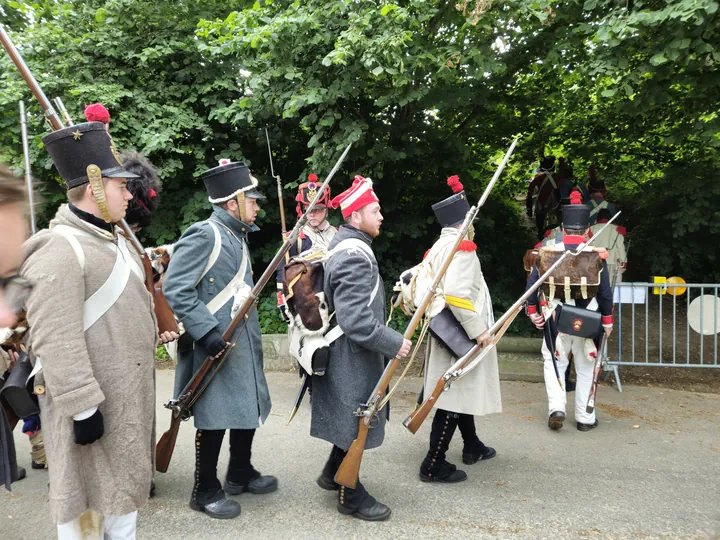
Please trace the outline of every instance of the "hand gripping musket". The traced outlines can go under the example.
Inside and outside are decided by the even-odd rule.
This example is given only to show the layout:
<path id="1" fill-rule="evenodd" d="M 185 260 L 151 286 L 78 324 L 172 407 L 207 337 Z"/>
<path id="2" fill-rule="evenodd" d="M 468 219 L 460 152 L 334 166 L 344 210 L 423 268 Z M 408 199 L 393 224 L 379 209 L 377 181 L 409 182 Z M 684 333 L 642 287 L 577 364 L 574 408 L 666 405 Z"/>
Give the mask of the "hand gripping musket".
<path id="1" fill-rule="evenodd" d="M 246 326 L 248 320 L 247 316 L 256 305 L 262 290 L 274 275 L 278 266 L 291 246 L 296 242 L 302 228 L 306 224 L 309 214 L 315 206 L 318 199 L 337 171 L 344 160 L 351 147 L 350 142 L 326 178 L 320 190 L 297 223 L 254 286 L 246 301 L 242 305 L 223 334 L 223 339 L 230 344 L 217 359 L 209 355 L 176 399 L 171 400 L 164 406 L 172 411 L 172 415 L 170 428 L 163 434 L 156 446 L 156 471 L 161 472 L 166 472 L 168 468 L 174 449 L 181 421 L 189 419 L 191 415 L 191 408 L 215 377 L 226 360 Z M 236 333 L 239 327 L 240 331 Z"/>
<path id="2" fill-rule="evenodd" d="M 28 195 L 28 201 L 30 217 L 31 233 L 35 234 L 37 230 L 35 215 L 32 173 L 30 163 L 28 138 L 27 125 L 27 120 L 25 111 L 24 102 L 20 100 L 19 105 L 21 127 L 21 131 L 24 161 L 26 186 Z"/>
<path id="3" fill-rule="evenodd" d="M 276 179 L 281 222 L 282 237 L 285 238 L 287 232 L 285 216 L 283 196 L 281 179 L 279 175 L 275 175 L 274 170 L 271 146 L 267 129 L 266 127 L 265 131 L 268 148 L 269 158 L 271 169 L 271 176 Z"/>
<path id="4" fill-rule="evenodd" d="M 335 482 L 348 488 L 355 489 L 357 482 L 368 433 L 373 421 L 380 410 L 384 395 L 400 363 L 400 358 L 396 356 L 387 366 L 366 403 L 358 408 L 354 414 L 359 417 L 357 437 L 352 443 L 335 476 Z M 403 338 L 411 340 L 435 294 L 437 289 L 455 254 L 473 222 L 479 210 L 484 204 L 516 146 L 518 139 L 515 139 L 508 150 L 478 204 L 470 208 L 451 248 L 434 278 L 431 285 L 424 295 L 418 307 L 405 330 Z"/>
<path id="5" fill-rule="evenodd" d="M 402 424 L 412 433 L 416 433 L 419 428 L 427 417 L 443 391 L 449 388 L 453 382 L 461 378 L 477 366 L 487 355 L 497 343 L 502 335 L 515 317 L 521 312 L 524 303 L 544 282 L 561 263 L 569 256 L 578 254 L 591 244 L 595 238 L 599 237 L 605 228 L 603 228 L 594 236 L 578 246 L 573 250 L 566 250 L 537 281 L 534 285 L 525 292 L 480 338 L 487 338 L 491 341 L 488 346 L 484 348 L 479 344 L 475 345 L 462 357 L 455 362 L 443 375 L 438 381 L 431 394 L 427 396 L 421 406 L 412 412 Z M 620 213 L 620 211 L 607 222 L 606 227 L 612 223 Z"/>
<path id="6" fill-rule="evenodd" d="M 148 256 L 124 219 L 117 223 L 123 230 L 142 260 L 143 267 L 146 273 L 145 280 L 146 289 L 153 295 L 154 309 L 158 323 L 159 332 L 163 333 L 168 331 L 177 332 L 178 328 L 173 313 L 163 295 L 155 288 L 152 278 L 152 267 Z M 57 113 L 18 52 L 2 25 L 0 25 L 0 41 L 14 63 L 29 86 L 32 92 L 38 100 L 45 113 L 46 118 L 55 131 L 66 127 L 60 119 Z"/>

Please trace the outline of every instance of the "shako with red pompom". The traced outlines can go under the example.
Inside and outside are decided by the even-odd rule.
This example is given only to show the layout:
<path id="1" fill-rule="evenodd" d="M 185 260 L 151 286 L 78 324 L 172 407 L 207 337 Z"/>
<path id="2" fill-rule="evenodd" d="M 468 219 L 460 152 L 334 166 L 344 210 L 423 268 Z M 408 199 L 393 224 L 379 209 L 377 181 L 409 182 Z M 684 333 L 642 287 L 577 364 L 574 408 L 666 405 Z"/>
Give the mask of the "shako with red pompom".
<path id="1" fill-rule="evenodd" d="M 585 230 L 589 227 L 590 211 L 590 207 L 582 203 L 582 193 L 578 190 L 574 188 L 570 195 L 570 204 L 567 204 L 562 207 L 562 224 L 564 229 L 571 229 L 575 231 Z"/>
<path id="2" fill-rule="evenodd" d="M 432 206 L 432 210 L 442 227 L 453 227 L 461 224 L 470 208 L 466 195 L 464 191 L 464 187 L 460 180 L 458 175 L 452 175 L 447 180 L 447 184 L 453 193 L 450 197 L 445 198 Z"/>
<path id="3" fill-rule="evenodd" d="M 298 218 L 302 216 L 306 209 L 317 195 L 321 187 L 321 183 L 318 183 L 318 177 L 316 173 L 312 173 L 307 176 L 307 181 L 299 185 L 297 194 L 295 199 L 297 203 L 296 207 L 296 211 Z M 331 197 L 330 187 L 328 186 L 320 196 L 315 206 L 316 209 L 323 209 L 327 208 Z"/>

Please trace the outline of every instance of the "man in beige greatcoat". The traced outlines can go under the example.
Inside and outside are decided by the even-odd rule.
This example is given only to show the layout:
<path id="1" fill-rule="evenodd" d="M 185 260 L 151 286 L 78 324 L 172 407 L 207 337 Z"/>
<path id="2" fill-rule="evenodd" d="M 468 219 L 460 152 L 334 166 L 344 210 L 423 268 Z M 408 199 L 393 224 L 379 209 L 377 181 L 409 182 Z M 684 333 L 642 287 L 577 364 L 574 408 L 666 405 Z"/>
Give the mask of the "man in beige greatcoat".
<path id="1" fill-rule="evenodd" d="M 115 224 L 124 217 L 131 196 L 126 187 L 127 179 L 137 177 L 123 169 L 102 123 L 90 122 L 53 132 L 42 139 L 68 189 L 69 204 L 60 207 L 48 230 L 39 232 L 26 243 L 27 258 L 20 273 L 35 286 L 26 303 L 32 354 L 35 358 L 35 392 L 39 398 L 50 476 L 50 511 L 60 539 L 92 538 L 135 539 L 137 510 L 147 502 L 153 469 L 155 392 L 154 355 L 159 337 L 150 293 L 145 289 L 143 268 L 139 256 Z M 162 334 L 161 341 L 177 339 L 175 334 Z"/>
<path id="2" fill-rule="evenodd" d="M 466 479 L 468 475 L 444 459 L 455 430 L 459 426 L 464 441 L 463 462 L 468 465 L 494 457 L 496 453 L 494 449 L 483 444 L 476 435 L 474 416 L 502 412 L 497 354 L 494 348 L 477 367 L 452 385 L 437 401 L 430 438 L 430 447 L 420 469 L 420 480 L 427 482 L 455 483 Z M 445 306 L 459 323 L 469 339 L 480 343 L 480 337 L 493 323 L 492 303 L 476 251 L 477 247 L 470 239 L 464 239 L 461 244 L 439 286 L 438 292 L 444 295 Z M 440 237 L 425 256 L 432 275 L 438 271 L 456 239 L 469 208 L 468 200 L 456 175 L 447 180 L 455 194 L 431 207 L 443 228 Z M 456 357 L 435 338 L 431 336 L 427 353 L 424 388 L 431 389 L 449 368 L 457 361 Z"/>

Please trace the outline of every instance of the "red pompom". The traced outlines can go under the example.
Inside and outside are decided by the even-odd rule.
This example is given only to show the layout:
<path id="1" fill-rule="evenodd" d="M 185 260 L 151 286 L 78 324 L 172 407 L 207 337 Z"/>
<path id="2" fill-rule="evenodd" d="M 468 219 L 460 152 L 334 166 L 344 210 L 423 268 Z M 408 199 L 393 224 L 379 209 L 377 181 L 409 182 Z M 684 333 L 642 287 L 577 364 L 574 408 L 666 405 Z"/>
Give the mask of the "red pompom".
<path id="1" fill-rule="evenodd" d="M 571 193 L 570 196 L 570 203 L 573 204 L 583 204 L 582 199 L 582 195 L 579 190 L 578 191 L 576 187 Z"/>
<path id="2" fill-rule="evenodd" d="M 103 105 L 99 103 L 94 103 L 96 104 L 86 105 L 84 113 L 86 118 L 88 122 L 98 121 L 106 124 L 110 122 L 110 115 L 107 109 Z"/>
<path id="3" fill-rule="evenodd" d="M 308 177 L 308 181 L 312 182 L 316 182 L 318 180 L 318 176 L 314 173 L 311 173 Z"/>
<path id="4" fill-rule="evenodd" d="M 473 242 L 469 240 L 464 240 L 460 242 L 459 251 L 470 252 L 475 252 L 477 249 L 477 245 Z"/>
<path id="5" fill-rule="evenodd" d="M 464 188 L 462 184 L 459 180 L 459 176 L 453 175 L 447 179 L 447 183 L 450 187 L 454 193 L 458 193 L 462 192 Z"/>
<path id="6" fill-rule="evenodd" d="M 150 189 L 149 193 L 149 197 L 152 198 L 156 197 L 157 196 L 157 192 L 153 189 Z"/>

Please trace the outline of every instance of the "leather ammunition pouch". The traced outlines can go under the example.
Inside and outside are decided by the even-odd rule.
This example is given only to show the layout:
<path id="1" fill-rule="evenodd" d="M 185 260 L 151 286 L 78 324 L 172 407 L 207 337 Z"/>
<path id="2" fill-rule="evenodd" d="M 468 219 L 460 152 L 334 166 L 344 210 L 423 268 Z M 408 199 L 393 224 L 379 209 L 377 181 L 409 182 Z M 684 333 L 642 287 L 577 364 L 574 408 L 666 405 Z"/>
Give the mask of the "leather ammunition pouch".
<path id="1" fill-rule="evenodd" d="M 437 340 L 439 344 L 450 352 L 455 358 L 460 358 L 466 354 L 477 342 L 470 339 L 462 326 L 452 313 L 449 308 L 445 308 L 432 318 L 429 327 L 430 334 Z"/>
<path id="2" fill-rule="evenodd" d="M 560 311 L 557 323 L 558 332 L 578 337 L 594 339 L 600 334 L 602 327 L 602 318 L 600 312 L 568 305 L 563 305 Z"/>
<path id="3" fill-rule="evenodd" d="M 28 379 L 33 369 L 33 367 L 26 353 L 21 353 L 18 360 L 9 375 L 5 383 L 0 391 L 0 395 L 12 409 L 18 417 L 23 419 L 36 414 L 40 412 L 37 404 L 35 400 L 32 396 L 32 390 L 28 390 Z"/>

